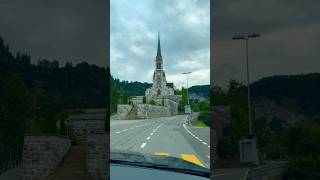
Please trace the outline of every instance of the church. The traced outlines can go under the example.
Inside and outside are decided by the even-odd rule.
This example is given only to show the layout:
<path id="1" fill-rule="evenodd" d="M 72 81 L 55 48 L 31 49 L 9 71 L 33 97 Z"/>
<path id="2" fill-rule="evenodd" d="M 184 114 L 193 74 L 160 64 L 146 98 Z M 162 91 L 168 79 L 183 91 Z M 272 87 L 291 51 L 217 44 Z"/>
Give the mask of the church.
<path id="1" fill-rule="evenodd" d="M 174 85 L 173 83 L 169 83 L 167 82 L 165 73 L 163 65 L 163 59 L 161 53 L 160 34 L 158 34 L 158 39 L 157 54 L 155 60 L 155 69 L 153 75 L 153 83 L 151 88 L 149 88 L 145 91 L 145 95 L 146 101 L 147 103 L 153 100 L 156 104 L 157 105 L 169 107 L 171 115 L 175 115 L 178 114 L 178 105 L 182 98 L 180 95 L 174 95 Z"/>
<path id="2" fill-rule="evenodd" d="M 173 83 L 167 83 L 164 69 L 163 68 L 163 59 L 161 54 L 160 35 L 158 35 L 158 42 L 157 53 L 155 61 L 155 69 L 153 75 L 153 82 L 152 87 L 147 89 L 145 93 L 145 94 L 147 101 L 150 101 L 152 99 L 161 97 L 169 95 L 174 95 Z"/>
<path id="3" fill-rule="evenodd" d="M 176 115 L 178 114 L 178 107 L 180 102 L 182 98 L 181 95 L 174 95 L 174 84 L 167 82 L 163 64 L 163 58 L 161 52 L 160 34 L 158 34 L 157 54 L 156 54 L 154 71 L 153 76 L 153 80 L 152 87 L 146 89 L 144 96 L 139 96 L 131 97 L 130 105 L 118 105 L 117 108 L 118 115 L 126 119 L 132 119 L 136 118 L 141 119 L 145 118 L 160 117 Z"/>

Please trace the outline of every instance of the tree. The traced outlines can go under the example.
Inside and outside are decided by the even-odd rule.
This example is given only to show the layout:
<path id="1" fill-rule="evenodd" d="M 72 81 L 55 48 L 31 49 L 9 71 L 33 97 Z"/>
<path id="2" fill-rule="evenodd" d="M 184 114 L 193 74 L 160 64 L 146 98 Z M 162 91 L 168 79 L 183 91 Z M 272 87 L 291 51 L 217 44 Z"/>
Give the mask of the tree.
<path id="1" fill-rule="evenodd" d="M 28 119 L 29 115 L 29 102 L 27 96 L 27 90 L 23 82 L 18 75 L 14 74 L 7 78 L 0 80 L 0 103 L 1 101 L 0 110 L 0 162 L 7 161 L 9 157 L 9 152 L 12 151 L 12 158 L 17 158 L 21 155 L 23 142 L 23 136 L 25 128 L 25 124 Z"/>

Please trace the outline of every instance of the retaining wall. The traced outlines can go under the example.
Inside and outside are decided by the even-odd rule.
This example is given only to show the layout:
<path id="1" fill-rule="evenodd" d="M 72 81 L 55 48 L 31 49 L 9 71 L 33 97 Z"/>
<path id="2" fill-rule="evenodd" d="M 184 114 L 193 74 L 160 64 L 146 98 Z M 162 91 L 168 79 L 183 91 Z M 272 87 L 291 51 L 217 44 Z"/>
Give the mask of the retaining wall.
<path id="1" fill-rule="evenodd" d="M 88 144 L 86 159 L 87 169 L 89 175 L 98 179 L 104 179 L 107 175 L 107 135 L 105 134 L 89 134 L 87 138 Z"/>
<path id="2" fill-rule="evenodd" d="M 161 117 L 166 117 L 171 115 L 169 108 L 170 107 L 160 106 L 145 104 L 138 104 L 137 107 L 137 117 L 140 119 L 154 118 Z"/>
<path id="3" fill-rule="evenodd" d="M 56 135 L 24 135 L 24 143 L 22 161 L 22 179 L 27 180 L 42 179 L 44 178 L 53 172 L 62 160 L 68 151 L 71 145 L 71 141 L 64 136 Z"/>
<path id="4" fill-rule="evenodd" d="M 133 105 L 122 104 L 118 104 L 117 107 L 117 118 L 122 119 L 126 117 L 133 107 L 131 106 Z"/>

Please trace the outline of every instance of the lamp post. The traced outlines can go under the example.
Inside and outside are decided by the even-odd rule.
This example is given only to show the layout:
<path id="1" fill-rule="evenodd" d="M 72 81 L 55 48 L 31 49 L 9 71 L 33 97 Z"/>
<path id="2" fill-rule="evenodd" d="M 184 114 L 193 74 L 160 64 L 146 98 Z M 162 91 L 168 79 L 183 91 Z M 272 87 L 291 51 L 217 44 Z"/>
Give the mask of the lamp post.
<path id="1" fill-rule="evenodd" d="M 251 108 L 250 90 L 250 82 L 249 65 L 248 48 L 248 40 L 251 38 L 256 38 L 260 37 L 260 34 L 256 33 L 252 33 L 254 34 L 239 35 L 233 36 L 232 40 L 245 40 L 246 52 L 246 58 L 247 76 L 247 86 L 248 110 L 249 128 L 249 137 L 252 138 L 253 133 L 252 129 L 252 125 Z"/>
<path id="2" fill-rule="evenodd" d="M 258 152 L 256 148 L 256 138 L 253 138 L 252 124 L 251 111 L 250 87 L 250 81 L 249 66 L 248 47 L 248 40 L 251 38 L 256 38 L 260 37 L 260 34 L 256 33 L 254 34 L 238 35 L 233 37 L 232 39 L 235 40 L 245 40 L 246 52 L 246 56 L 247 76 L 247 87 L 248 105 L 248 109 L 249 129 L 249 138 L 247 139 L 244 138 L 239 141 L 240 153 L 240 162 L 252 162 L 256 164 L 257 165 L 259 165 L 259 161 Z"/>
<path id="3" fill-rule="evenodd" d="M 190 107 L 189 99 L 188 86 L 188 75 L 192 73 L 190 72 L 184 72 L 181 74 L 186 74 L 187 76 L 187 101 L 188 105 L 187 103 L 188 107 L 188 113 L 190 114 L 191 113 L 190 110 L 191 110 Z"/>

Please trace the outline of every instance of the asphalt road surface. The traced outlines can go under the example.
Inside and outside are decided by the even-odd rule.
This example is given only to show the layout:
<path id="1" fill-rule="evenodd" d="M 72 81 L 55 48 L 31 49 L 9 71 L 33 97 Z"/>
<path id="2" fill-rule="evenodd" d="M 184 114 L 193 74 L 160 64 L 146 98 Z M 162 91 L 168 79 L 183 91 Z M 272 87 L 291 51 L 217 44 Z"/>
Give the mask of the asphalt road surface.
<path id="1" fill-rule="evenodd" d="M 208 168 L 210 167 L 210 129 L 206 127 L 194 127 L 185 123 L 187 118 L 187 115 L 179 115 L 175 116 L 140 120 L 111 120 L 110 144 L 111 151 L 114 150 L 131 151 L 152 154 L 162 156 L 171 156 L 180 158 Z"/>

